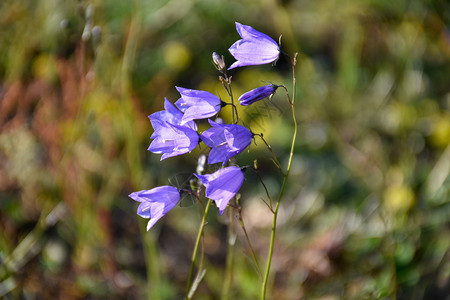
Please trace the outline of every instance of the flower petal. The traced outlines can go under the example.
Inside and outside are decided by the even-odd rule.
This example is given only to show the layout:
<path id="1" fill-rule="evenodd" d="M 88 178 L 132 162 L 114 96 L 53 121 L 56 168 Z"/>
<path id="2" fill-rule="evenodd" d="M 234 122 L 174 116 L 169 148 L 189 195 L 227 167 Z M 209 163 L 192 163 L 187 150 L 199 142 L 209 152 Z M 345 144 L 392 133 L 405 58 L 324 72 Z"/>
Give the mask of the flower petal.
<path id="1" fill-rule="evenodd" d="M 176 87 L 182 98 L 182 101 L 177 101 L 176 104 L 183 107 L 184 113 L 181 124 L 182 125 L 190 121 L 198 119 L 203 119 L 211 117 L 215 115 L 220 111 L 221 107 L 221 101 L 218 97 L 211 93 L 205 91 L 182 88 L 183 87 Z"/>
<path id="2" fill-rule="evenodd" d="M 157 129 L 152 136 L 153 140 L 148 149 L 150 151 L 157 154 L 163 154 L 161 160 L 171 157 L 187 153 L 193 150 L 199 144 L 199 137 L 196 131 L 186 126 L 179 125 L 175 125 L 157 120 L 152 121 Z"/>
<path id="3" fill-rule="evenodd" d="M 243 171 L 242 173 L 241 169 L 235 166 L 230 166 L 219 170 L 212 174 L 200 175 L 194 174 L 202 183 L 206 188 L 206 197 L 207 197 L 215 201 L 216 206 L 218 206 L 220 215 L 222 214 L 229 202 L 235 195 L 239 190 L 242 185 L 244 178 Z"/>
<path id="4" fill-rule="evenodd" d="M 250 144 L 253 137 L 252 133 L 246 128 L 240 125 L 230 124 L 219 124 L 210 120 L 209 122 L 212 127 L 201 134 L 200 139 L 208 146 L 212 148 L 208 158 L 208 163 L 211 164 L 219 162 L 223 162 L 223 166 L 232 157 L 240 153 Z"/>
<path id="5" fill-rule="evenodd" d="M 278 48 L 278 45 L 272 38 L 265 34 L 256 30 L 250 26 L 248 25 L 243 25 L 239 22 L 235 22 L 237 33 L 245 40 L 250 40 L 257 41 L 266 40 L 264 41 L 268 43 L 275 44 Z"/>
<path id="6" fill-rule="evenodd" d="M 228 68 L 229 70 L 238 67 L 252 65 L 257 65 L 271 63 L 278 59 L 280 51 L 279 45 L 270 37 L 254 29 L 250 26 L 241 24 L 236 21 L 236 28 L 242 39 L 237 41 L 229 48 L 229 52 L 234 56 L 237 61 Z"/>
<path id="7" fill-rule="evenodd" d="M 179 201 L 180 197 L 180 192 L 175 187 L 169 186 L 161 186 L 148 190 L 144 190 L 130 194 L 130 198 L 141 203 L 138 208 L 137 214 L 144 218 L 151 218 L 147 226 L 147 231 L 163 216 L 169 211 L 175 207 Z"/>

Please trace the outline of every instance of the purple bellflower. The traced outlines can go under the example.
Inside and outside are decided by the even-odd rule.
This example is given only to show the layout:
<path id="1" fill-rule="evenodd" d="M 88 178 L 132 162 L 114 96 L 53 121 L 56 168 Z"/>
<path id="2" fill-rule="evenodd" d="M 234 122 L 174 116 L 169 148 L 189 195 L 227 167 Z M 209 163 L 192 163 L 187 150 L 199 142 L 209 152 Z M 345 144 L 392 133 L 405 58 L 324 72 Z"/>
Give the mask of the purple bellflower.
<path id="1" fill-rule="evenodd" d="M 232 199 L 239 190 L 243 183 L 244 179 L 244 175 L 241 169 L 235 166 L 232 166 L 220 169 L 212 174 L 200 175 L 193 173 L 202 183 L 206 188 L 205 194 L 207 198 L 214 200 L 216 205 L 219 209 L 220 216 L 221 215 L 231 199 Z"/>
<path id="2" fill-rule="evenodd" d="M 164 106 L 165 110 L 159 111 L 152 114 L 148 116 L 151 122 L 152 122 L 152 126 L 155 127 L 153 123 L 154 123 L 155 120 L 162 122 L 166 122 L 175 125 L 181 125 L 183 114 L 183 112 L 173 104 L 166 98 L 165 99 Z M 192 121 L 185 123 L 184 125 L 189 127 L 194 130 L 197 130 L 197 125 Z M 155 125 L 158 126 L 158 124 Z"/>
<path id="3" fill-rule="evenodd" d="M 254 29 L 250 26 L 239 24 L 241 23 L 236 22 L 236 27 L 237 31 L 242 38 L 233 44 L 229 49 L 229 51 L 237 61 L 232 64 L 228 69 L 232 69 L 238 67 L 271 63 L 278 59 L 280 51 L 279 45 L 270 37 Z"/>
<path id="4" fill-rule="evenodd" d="M 150 219 L 147 225 L 147 231 L 163 216 L 169 211 L 175 207 L 179 201 L 180 197 L 180 191 L 176 188 L 168 185 L 154 188 L 150 190 L 143 190 L 130 194 L 129 197 L 136 201 L 141 202 L 137 210 L 138 215 L 144 218 Z"/>
<path id="5" fill-rule="evenodd" d="M 246 106 L 270 96 L 274 94 L 276 90 L 279 86 L 272 84 L 256 88 L 241 95 L 239 99 L 241 105 Z"/>
<path id="6" fill-rule="evenodd" d="M 179 87 L 175 87 L 181 95 L 181 99 L 178 100 L 175 104 L 184 114 L 181 121 L 181 126 L 192 120 L 209 118 L 217 114 L 220 110 L 222 106 L 222 101 L 218 97 L 211 93 L 205 91 L 189 89 Z"/>
<path id="7" fill-rule="evenodd" d="M 186 126 L 176 125 L 154 119 L 152 120 L 152 124 L 155 130 L 151 138 L 154 139 L 147 150 L 157 154 L 163 154 L 161 160 L 171 157 L 187 153 L 194 149 L 199 144 L 199 137 L 196 131 Z"/>
<path id="8" fill-rule="evenodd" d="M 248 129 L 240 125 L 224 124 L 219 124 L 213 121 L 209 120 L 209 122 L 212 127 L 201 134 L 200 139 L 208 146 L 212 148 L 209 154 L 208 163 L 211 164 L 219 162 L 223 162 L 223 166 L 232 157 L 242 152 L 251 142 L 253 135 Z"/>

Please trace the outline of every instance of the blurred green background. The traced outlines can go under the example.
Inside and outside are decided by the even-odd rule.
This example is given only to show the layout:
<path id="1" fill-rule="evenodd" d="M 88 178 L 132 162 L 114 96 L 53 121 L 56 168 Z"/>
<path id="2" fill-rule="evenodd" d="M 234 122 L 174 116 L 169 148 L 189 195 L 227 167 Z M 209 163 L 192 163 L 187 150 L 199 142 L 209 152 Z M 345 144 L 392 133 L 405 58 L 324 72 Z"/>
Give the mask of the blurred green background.
<path id="1" fill-rule="evenodd" d="M 449 299 L 450 289 L 450 2 L 443 0 L 418 1 L 354 0 L 331 1 L 283 0 L 148 0 L 120 1 L 2 0 L 0 10 L 0 299 L 183 299 L 199 217 L 197 208 L 188 198 L 166 216 L 149 232 L 145 232 L 146 221 L 136 215 L 137 203 L 127 197 L 131 192 L 167 184 L 182 186 L 195 170 L 197 157 L 204 150 L 159 162 L 160 157 L 147 151 L 152 131 L 147 115 L 163 108 L 163 99 L 178 100 L 175 86 L 206 90 L 226 98 L 210 60 L 213 50 L 224 55 L 228 66 L 234 61 L 227 50 L 238 38 L 234 21 L 249 25 L 277 39 L 281 35 L 282 49 L 290 54 L 299 51 L 297 71 L 297 108 L 300 130 L 289 186 L 281 207 L 270 289 L 271 299 Z M 271 101 L 266 100 L 240 111 L 246 125 L 265 136 L 283 163 L 287 161 L 293 127 L 285 97 L 281 91 Z M 227 219 L 214 208 L 205 231 L 206 275 L 196 294 L 196 299 L 220 299 L 226 255 Z M 265 193 L 254 174 L 248 171 L 242 191 L 244 220 L 261 265 L 266 259 L 272 216 L 261 200 Z M 260 283 L 242 230 L 237 225 L 230 299 L 258 299 Z M 260 66 L 232 70 L 234 94 L 238 95 L 267 82 L 292 86 L 288 60 L 281 57 L 276 67 Z M 279 191 L 281 179 L 260 140 L 238 158 L 238 165 L 251 164 L 257 156 L 260 172 L 274 196 Z M 225 108 L 221 117 L 229 119 L 229 110 Z"/>

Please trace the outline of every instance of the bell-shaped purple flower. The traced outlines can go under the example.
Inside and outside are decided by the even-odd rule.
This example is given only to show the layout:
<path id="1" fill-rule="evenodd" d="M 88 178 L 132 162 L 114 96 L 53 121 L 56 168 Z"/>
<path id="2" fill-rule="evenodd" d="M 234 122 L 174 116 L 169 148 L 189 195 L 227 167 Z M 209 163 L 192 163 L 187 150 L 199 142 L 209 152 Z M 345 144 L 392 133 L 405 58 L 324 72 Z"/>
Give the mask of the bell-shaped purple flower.
<path id="1" fill-rule="evenodd" d="M 229 51 L 237 61 L 228 68 L 229 70 L 238 67 L 271 63 L 278 59 L 280 51 L 279 45 L 270 37 L 254 29 L 250 26 L 239 24 L 241 23 L 236 22 L 236 27 L 237 31 L 242 38 L 233 44 L 229 49 Z"/>
<path id="2" fill-rule="evenodd" d="M 210 174 L 202 175 L 194 174 L 202 183 L 206 188 L 205 194 L 207 198 L 214 200 L 216 205 L 219 209 L 220 216 L 221 215 L 231 199 L 232 199 L 239 190 L 242 185 L 244 180 L 244 176 L 242 170 L 235 166 L 231 166 L 224 168 L 220 169 L 214 173 Z"/>
<path id="3" fill-rule="evenodd" d="M 174 125 L 167 122 L 162 122 L 158 120 L 152 120 L 152 124 L 155 130 L 154 134 L 152 136 L 153 140 L 148 149 L 150 151 L 157 154 L 163 154 L 161 160 L 171 157 L 187 153 L 194 149 L 199 144 L 199 137 L 196 131 L 186 126 Z"/>
<path id="4" fill-rule="evenodd" d="M 189 89 L 179 87 L 175 87 L 181 95 L 181 99 L 180 99 L 174 104 L 184 112 L 181 123 L 183 125 L 192 120 L 209 118 L 217 114 L 220 110 L 222 105 L 222 101 L 218 97 L 211 93 L 205 91 Z"/>
<path id="5" fill-rule="evenodd" d="M 251 142 L 253 135 L 248 129 L 240 125 L 226 124 L 219 124 L 213 121 L 209 120 L 209 122 L 212 127 L 201 134 L 200 138 L 205 144 L 211 148 L 208 159 L 208 163 L 211 164 L 219 162 L 223 162 L 223 166 L 232 157 L 242 152 Z"/>
<path id="6" fill-rule="evenodd" d="M 165 110 L 159 111 L 152 114 L 148 116 L 156 132 L 154 121 L 159 121 L 159 125 L 162 122 L 166 122 L 175 125 L 181 125 L 183 114 L 183 112 L 173 104 L 166 98 L 165 99 L 164 106 Z M 192 121 L 185 123 L 184 125 L 189 127 L 194 130 L 197 130 L 197 125 Z M 158 124 L 155 125 L 158 126 Z"/>
<path id="7" fill-rule="evenodd" d="M 276 90 L 279 86 L 271 84 L 268 85 L 256 88 L 252 90 L 241 95 L 239 99 L 238 99 L 241 105 L 246 106 L 270 96 L 274 94 Z"/>
<path id="8" fill-rule="evenodd" d="M 129 197 L 136 201 L 140 202 L 137 212 L 138 215 L 144 218 L 151 218 L 147 225 L 147 231 L 163 216 L 172 209 L 176 206 L 180 199 L 180 191 L 176 188 L 168 185 L 154 188 L 150 190 L 143 190 L 130 194 Z"/>

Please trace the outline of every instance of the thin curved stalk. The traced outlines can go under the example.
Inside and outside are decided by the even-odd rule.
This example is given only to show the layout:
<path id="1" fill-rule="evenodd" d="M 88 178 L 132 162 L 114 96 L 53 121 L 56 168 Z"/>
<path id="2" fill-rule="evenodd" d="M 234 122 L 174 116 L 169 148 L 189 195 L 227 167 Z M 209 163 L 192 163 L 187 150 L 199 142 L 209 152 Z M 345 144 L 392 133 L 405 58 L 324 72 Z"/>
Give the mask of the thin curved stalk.
<path id="1" fill-rule="evenodd" d="M 229 214 L 228 230 L 227 237 L 227 248 L 226 263 L 225 278 L 223 283 L 221 299 L 225 300 L 229 298 L 229 293 L 232 282 L 232 275 L 234 255 L 235 236 L 233 228 L 233 211 L 230 209 Z M 226 77 L 220 77 L 223 86 L 229 96 L 231 103 L 232 108 L 231 112 L 232 116 L 232 124 L 236 124 L 239 119 L 237 109 L 234 103 L 234 99 L 232 90 L 231 85 L 231 77 L 227 77 L 226 71 L 221 73 Z"/>
<path id="2" fill-rule="evenodd" d="M 258 273 L 261 279 L 262 277 L 262 272 L 260 267 L 258 261 L 256 254 L 253 247 L 251 243 L 242 217 L 242 213 L 240 205 L 238 202 L 239 206 L 238 210 L 239 214 L 239 221 L 245 235 L 246 239 L 251 251 L 253 259 L 255 263 Z"/>
<path id="3" fill-rule="evenodd" d="M 262 178 L 259 174 L 258 170 L 255 167 L 254 169 L 255 173 L 259 179 L 264 189 L 269 200 L 269 203 L 267 203 L 263 198 L 262 200 L 268 207 L 272 213 L 274 212 L 272 204 L 272 200 L 270 196 L 270 194 L 267 187 Z"/>
<path id="4" fill-rule="evenodd" d="M 229 210 L 228 213 L 229 221 L 228 225 L 227 242 L 227 249 L 226 266 L 224 282 L 223 283 L 221 299 L 226 300 L 229 298 L 229 293 L 232 281 L 233 262 L 234 254 L 234 247 L 236 238 L 234 234 L 233 226 L 233 210 Z"/>
<path id="5" fill-rule="evenodd" d="M 254 134 L 260 137 L 261 139 L 265 144 L 271 153 L 273 157 L 273 160 L 275 164 L 278 168 L 284 177 L 285 176 L 287 175 L 283 172 L 281 165 L 278 160 L 275 154 L 272 149 L 272 148 L 267 142 L 264 138 L 262 134 Z"/>
<path id="6" fill-rule="evenodd" d="M 207 224 L 206 220 L 211 204 L 212 200 L 208 199 L 203 216 L 200 227 L 198 232 L 197 237 L 195 244 L 193 253 L 192 255 L 190 271 L 188 279 L 186 298 L 184 299 L 190 299 L 193 294 L 193 293 L 194 292 L 190 291 L 192 286 L 193 276 L 197 259 L 199 247 L 202 239 L 204 228 Z"/>
<path id="7" fill-rule="evenodd" d="M 274 211 L 272 228 L 271 233 L 271 239 L 270 241 L 268 258 L 263 282 L 262 289 L 261 299 L 265 300 L 266 298 L 267 285 L 269 276 L 272 259 L 273 255 L 276 231 L 278 211 L 279 211 L 279 206 L 284 193 L 286 187 L 289 174 L 291 169 L 298 129 L 298 125 L 296 117 L 295 108 L 294 103 L 295 105 L 296 83 L 295 68 L 297 52 L 292 60 L 293 91 L 292 98 L 290 102 L 292 111 L 292 115 L 294 124 L 294 130 L 290 153 L 287 167 L 283 182 L 278 199 L 277 204 Z"/>

